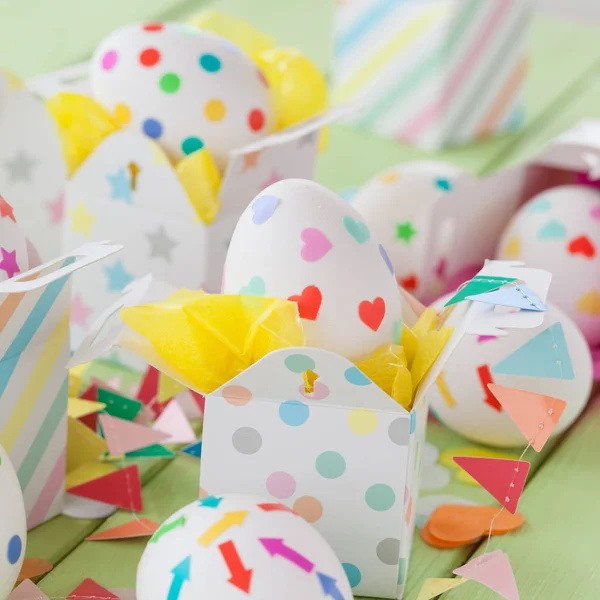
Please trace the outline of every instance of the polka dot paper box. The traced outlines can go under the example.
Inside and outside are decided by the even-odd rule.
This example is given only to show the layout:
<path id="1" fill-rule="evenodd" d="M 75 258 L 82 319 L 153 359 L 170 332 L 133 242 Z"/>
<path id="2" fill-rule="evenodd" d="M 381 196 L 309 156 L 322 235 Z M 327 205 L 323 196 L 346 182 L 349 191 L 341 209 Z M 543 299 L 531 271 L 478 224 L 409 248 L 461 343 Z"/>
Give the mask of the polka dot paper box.
<path id="1" fill-rule="evenodd" d="M 360 102 L 365 108 L 353 118 L 356 125 L 388 138 L 410 142 L 429 149 L 465 143 L 499 133 L 518 129 L 523 121 L 522 88 L 528 69 L 526 44 L 534 3 L 530 0 L 410 0 L 403 2 L 392 0 L 348 0 L 337 3 L 335 20 L 334 71 L 333 89 L 339 100 Z"/>
<path id="2" fill-rule="evenodd" d="M 31 81 L 32 86 L 47 97 L 59 92 L 78 92 L 76 111 L 72 94 L 62 95 L 54 106 L 60 119 L 69 106 L 65 119 L 79 113 L 96 116 L 110 130 L 74 170 L 65 190 L 64 247 L 107 239 L 126 245 L 123 253 L 111 260 L 74 277 L 73 344 L 77 346 L 95 316 L 114 301 L 130 282 L 149 273 L 177 287 L 218 291 L 227 248 L 237 220 L 255 194 L 274 182 L 289 177 L 312 178 L 322 127 L 337 117 L 337 112 L 326 113 L 275 133 L 272 90 L 261 69 L 232 42 L 177 22 L 129 25 L 112 33 L 98 47 L 90 63 Z M 86 96 L 97 108 L 83 104 Z M 72 127 L 68 135 L 76 136 Z"/>

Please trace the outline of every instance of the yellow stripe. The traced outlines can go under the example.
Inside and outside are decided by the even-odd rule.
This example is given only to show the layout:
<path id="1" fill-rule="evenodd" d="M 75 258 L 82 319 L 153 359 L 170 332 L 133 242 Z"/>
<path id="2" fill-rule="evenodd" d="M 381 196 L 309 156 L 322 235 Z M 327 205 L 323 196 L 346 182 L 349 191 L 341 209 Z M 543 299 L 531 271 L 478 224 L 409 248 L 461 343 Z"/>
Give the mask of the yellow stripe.
<path id="1" fill-rule="evenodd" d="M 436 381 L 437 386 L 439 391 L 447 405 L 451 408 L 456 407 L 456 402 L 449 389 L 445 381 L 444 374 L 445 373 L 441 372 Z"/>
<path id="2" fill-rule="evenodd" d="M 61 355 L 61 351 L 67 340 L 69 333 L 69 310 L 67 310 L 61 318 L 57 326 L 44 345 L 42 351 L 34 368 L 9 419 L 2 432 L 2 444 L 7 452 L 10 452 L 27 421 L 56 365 L 57 360 Z"/>
<path id="3" fill-rule="evenodd" d="M 411 45 L 423 33 L 441 17 L 447 13 L 446 7 L 439 5 L 425 12 L 415 19 L 366 63 L 346 84 L 339 89 L 339 94 L 341 99 L 346 99 L 358 90 L 370 79 L 374 77 L 381 68 L 386 66 L 389 61 L 393 59 L 401 52 Z"/>

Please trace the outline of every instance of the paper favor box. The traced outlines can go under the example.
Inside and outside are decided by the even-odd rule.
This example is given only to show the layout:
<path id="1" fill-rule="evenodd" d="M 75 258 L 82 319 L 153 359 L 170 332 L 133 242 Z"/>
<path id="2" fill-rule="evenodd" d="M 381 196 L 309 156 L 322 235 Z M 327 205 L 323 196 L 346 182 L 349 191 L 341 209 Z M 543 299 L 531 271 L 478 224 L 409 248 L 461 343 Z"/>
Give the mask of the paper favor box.
<path id="1" fill-rule="evenodd" d="M 481 139 L 493 134 L 518 129 L 523 121 L 522 85 L 527 73 L 527 37 L 534 5 L 533 0 L 389 0 L 374 2 L 370 0 L 348 0 L 337 3 L 335 20 L 333 88 L 336 100 L 359 102 L 362 108 L 353 119 L 354 124 L 382 136 L 416 144 L 428 150 Z"/>
<path id="2" fill-rule="evenodd" d="M 103 244 L 89 244 L 33 269 L 0 283 L 0 442 L 8 453 L 16 471 L 23 491 L 29 529 L 60 513 L 63 499 L 66 459 L 68 376 L 66 366 L 70 356 L 69 343 L 69 315 L 71 307 L 71 275 L 77 270 L 109 256 L 119 250 L 119 246 Z"/>

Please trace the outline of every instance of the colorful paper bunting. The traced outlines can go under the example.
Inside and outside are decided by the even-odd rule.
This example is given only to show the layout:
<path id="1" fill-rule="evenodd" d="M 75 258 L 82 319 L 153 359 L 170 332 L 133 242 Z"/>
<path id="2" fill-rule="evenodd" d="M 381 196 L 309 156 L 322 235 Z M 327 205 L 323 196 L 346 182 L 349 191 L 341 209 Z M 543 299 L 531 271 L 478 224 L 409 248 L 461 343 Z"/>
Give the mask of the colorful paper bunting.
<path id="1" fill-rule="evenodd" d="M 467 296 L 467 300 L 491 304 L 541 312 L 549 310 L 548 308 L 534 293 L 529 287 L 523 284 L 502 288 L 490 292 Z"/>
<path id="2" fill-rule="evenodd" d="M 68 402 L 68 416 L 77 419 L 96 413 L 106 408 L 105 404 L 99 402 L 91 401 L 74 397 L 69 397 Z"/>
<path id="3" fill-rule="evenodd" d="M 31 580 L 25 579 L 20 585 L 13 590 L 6 600 L 49 600 L 47 595 L 42 592 Z"/>
<path id="4" fill-rule="evenodd" d="M 563 329 L 560 322 L 556 322 L 520 347 L 499 363 L 492 367 L 491 371 L 496 374 L 521 375 L 543 378 L 570 380 L 574 379 L 574 373 Z"/>
<path id="5" fill-rule="evenodd" d="M 106 442 L 97 435 L 81 422 L 75 419 L 68 417 L 67 465 L 67 473 L 71 472 L 87 463 L 93 462 L 104 454 L 108 449 Z"/>
<path id="6" fill-rule="evenodd" d="M 453 460 L 468 473 L 512 514 L 516 512 L 519 500 L 523 490 L 530 466 L 528 461 L 517 460 L 456 456 Z"/>
<path id="7" fill-rule="evenodd" d="M 110 390 L 98 388 L 98 400 L 106 404 L 106 412 L 110 415 L 128 421 L 133 421 L 141 410 L 143 405 L 140 401 L 131 399 Z"/>
<path id="8" fill-rule="evenodd" d="M 565 401 L 540 394 L 493 384 L 487 384 L 490 390 L 533 448 L 539 453 L 551 435 L 567 405 Z"/>
<path id="9" fill-rule="evenodd" d="M 502 550 L 497 550 L 490 553 L 474 558 L 466 564 L 454 570 L 454 574 L 477 582 L 494 591 L 507 600 L 519 600 L 519 594 L 514 575 L 508 556 Z"/>
<path id="10" fill-rule="evenodd" d="M 477 295 L 496 290 L 509 283 L 517 281 L 515 278 L 506 278 L 490 276 L 476 276 L 465 284 L 444 306 L 447 307 L 458 303 L 468 298 L 468 296 Z"/>
<path id="11" fill-rule="evenodd" d="M 23 561 L 20 572 L 17 579 L 17 582 L 21 582 L 26 580 L 30 580 L 44 575 L 52 570 L 54 565 L 45 559 L 37 558 L 25 558 Z"/>
<path id="12" fill-rule="evenodd" d="M 104 600 L 120 600 L 117 596 L 113 594 L 90 578 L 86 578 L 67 596 L 66 600 L 87 600 L 90 598 L 96 598 Z"/>
<path id="13" fill-rule="evenodd" d="M 185 453 L 192 456 L 199 458 L 201 457 L 202 445 L 202 441 L 201 441 L 196 442 L 196 443 L 186 447 L 181 450 L 181 452 Z"/>
<path id="14" fill-rule="evenodd" d="M 158 418 L 153 427 L 156 430 L 169 434 L 169 438 L 163 443 L 171 443 L 175 444 L 182 443 L 190 443 L 196 441 L 196 435 L 192 428 L 179 403 L 174 400 L 169 403 L 166 408 Z"/>
<path id="15" fill-rule="evenodd" d="M 102 477 L 68 489 L 70 494 L 101 502 L 107 504 L 134 511 L 139 512 L 143 509 L 139 471 L 137 465 L 133 465 Z"/>
<path id="16" fill-rule="evenodd" d="M 143 537 L 150 537 L 160 528 L 159 524 L 147 518 L 139 518 L 122 524 L 100 532 L 87 537 L 86 540 L 93 541 L 102 541 L 124 539 L 129 539 Z"/>
<path id="17" fill-rule="evenodd" d="M 174 452 L 159 444 L 155 444 L 126 454 L 126 458 L 172 458 L 176 456 Z"/>
<path id="18" fill-rule="evenodd" d="M 440 595 L 465 583 L 468 579 L 458 577 L 460 578 L 432 578 L 425 580 L 417 598 L 417 600 L 430 600 Z"/>
<path id="19" fill-rule="evenodd" d="M 117 471 L 119 469 L 112 464 L 97 461 L 83 464 L 76 469 L 67 473 L 65 481 L 65 489 L 75 487 Z"/>
<path id="20" fill-rule="evenodd" d="M 108 414 L 100 414 L 99 419 L 102 427 L 109 452 L 113 455 L 117 455 L 129 453 L 158 443 L 168 438 L 169 435 L 160 431 L 152 429 L 136 423 L 113 417 Z"/>

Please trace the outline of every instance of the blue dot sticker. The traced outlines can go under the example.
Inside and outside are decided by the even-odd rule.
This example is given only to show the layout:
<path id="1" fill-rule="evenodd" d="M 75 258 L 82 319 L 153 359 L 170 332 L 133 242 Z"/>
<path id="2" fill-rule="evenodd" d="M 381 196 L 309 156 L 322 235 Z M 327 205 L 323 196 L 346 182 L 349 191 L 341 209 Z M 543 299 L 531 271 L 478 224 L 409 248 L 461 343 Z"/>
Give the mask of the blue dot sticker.
<path id="1" fill-rule="evenodd" d="M 357 386 L 366 386 L 372 383 L 370 379 L 361 371 L 356 367 L 354 366 L 347 369 L 344 374 L 345 379 L 350 383 Z"/>
<path id="2" fill-rule="evenodd" d="M 8 542 L 7 552 L 7 556 L 8 562 L 12 565 L 16 564 L 20 559 L 23 547 L 21 539 L 19 535 L 14 535 Z"/>
<path id="3" fill-rule="evenodd" d="M 219 58 L 212 54 L 206 54 L 202 55 L 199 60 L 200 66 L 206 71 L 210 73 L 218 72 L 221 68 L 221 62 Z"/>
<path id="4" fill-rule="evenodd" d="M 282 403 L 279 408 L 279 417 L 287 426 L 297 427 L 303 425 L 308 420 L 310 409 L 306 404 L 296 400 L 290 400 Z"/>
<path id="5" fill-rule="evenodd" d="M 410 434 L 413 434 L 416 428 L 416 413 L 414 409 L 410 414 Z"/>
<path id="6" fill-rule="evenodd" d="M 204 143 L 199 138 L 191 136 L 185 139 L 182 143 L 181 148 L 184 154 L 189 155 L 197 151 L 202 149 L 204 147 Z"/>
<path id="7" fill-rule="evenodd" d="M 162 125 L 157 119 L 149 118 L 143 121 L 142 127 L 143 133 L 149 137 L 155 139 L 162 137 L 163 129 Z"/>
<path id="8" fill-rule="evenodd" d="M 350 563 L 342 563 L 342 567 L 343 567 L 351 587 L 354 588 L 360 584 L 362 577 L 360 570 L 354 564 Z"/>
<path id="9" fill-rule="evenodd" d="M 302 373 L 308 370 L 314 370 L 316 365 L 313 359 L 306 355 L 302 354 L 293 354 L 285 357 L 285 365 L 287 369 L 295 373 Z"/>

